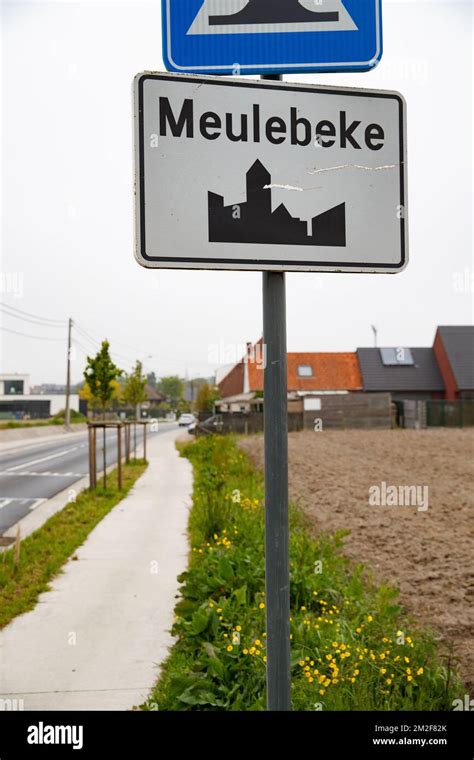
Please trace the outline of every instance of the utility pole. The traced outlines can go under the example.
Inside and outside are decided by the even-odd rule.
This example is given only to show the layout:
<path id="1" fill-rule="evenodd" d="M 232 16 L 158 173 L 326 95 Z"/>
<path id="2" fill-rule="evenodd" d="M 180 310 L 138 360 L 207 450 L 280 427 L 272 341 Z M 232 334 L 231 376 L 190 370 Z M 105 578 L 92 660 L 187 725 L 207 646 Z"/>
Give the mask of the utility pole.
<path id="1" fill-rule="evenodd" d="M 67 368 L 66 391 L 65 420 L 65 426 L 67 430 L 70 430 L 70 405 L 71 383 L 71 352 L 72 330 L 72 326 L 73 322 L 72 318 L 69 318 L 68 323 L 68 336 L 67 359 Z"/>

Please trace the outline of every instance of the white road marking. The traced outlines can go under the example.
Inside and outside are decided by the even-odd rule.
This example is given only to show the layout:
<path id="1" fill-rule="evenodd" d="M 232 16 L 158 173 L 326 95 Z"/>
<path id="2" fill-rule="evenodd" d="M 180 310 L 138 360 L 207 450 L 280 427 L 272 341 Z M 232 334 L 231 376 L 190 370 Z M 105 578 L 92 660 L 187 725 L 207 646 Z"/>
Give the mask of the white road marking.
<path id="1" fill-rule="evenodd" d="M 0 476 L 21 477 L 76 477 L 78 478 L 85 477 L 87 473 L 79 473 L 70 472 L 66 473 L 54 472 L 47 471 L 49 472 L 18 472 L 0 471 Z"/>
<path id="2" fill-rule="evenodd" d="M 34 460 L 12 467 L 7 468 L 7 472 L 13 472 L 21 469 L 27 467 L 31 467 L 32 465 L 60 457 L 77 450 L 78 448 L 77 446 L 72 448 L 64 450 L 55 454 L 54 454 Z"/>
<path id="3" fill-rule="evenodd" d="M 25 505 L 30 502 L 33 502 L 29 507 L 30 511 L 36 508 L 41 504 L 48 500 L 44 497 L 5 497 L 0 499 L 0 509 L 1 509 L 15 502 L 19 502 L 21 505 Z"/>

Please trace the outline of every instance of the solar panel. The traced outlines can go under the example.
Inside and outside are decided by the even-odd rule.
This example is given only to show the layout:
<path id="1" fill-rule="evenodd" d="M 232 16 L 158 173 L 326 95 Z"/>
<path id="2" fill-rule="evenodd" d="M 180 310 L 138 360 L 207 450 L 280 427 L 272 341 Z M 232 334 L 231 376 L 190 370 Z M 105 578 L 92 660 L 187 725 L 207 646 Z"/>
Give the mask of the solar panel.
<path id="1" fill-rule="evenodd" d="M 413 356 L 410 348 L 398 347 L 394 348 L 380 348 L 381 359 L 384 366 L 414 366 L 414 361 Z"/>

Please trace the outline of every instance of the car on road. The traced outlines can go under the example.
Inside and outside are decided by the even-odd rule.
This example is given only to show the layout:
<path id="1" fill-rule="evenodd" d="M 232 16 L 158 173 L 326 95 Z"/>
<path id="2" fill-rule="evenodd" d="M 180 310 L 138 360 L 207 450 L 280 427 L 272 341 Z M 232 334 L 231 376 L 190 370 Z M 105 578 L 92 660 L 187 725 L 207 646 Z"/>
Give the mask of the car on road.
<path id="1" fill-rule="evenodd" d="M 188 413 L 184 413 L 179 417 L 178 422 L 179 426 L 188 426 L 195 422 L 195 418 L 193 414 Z"/>

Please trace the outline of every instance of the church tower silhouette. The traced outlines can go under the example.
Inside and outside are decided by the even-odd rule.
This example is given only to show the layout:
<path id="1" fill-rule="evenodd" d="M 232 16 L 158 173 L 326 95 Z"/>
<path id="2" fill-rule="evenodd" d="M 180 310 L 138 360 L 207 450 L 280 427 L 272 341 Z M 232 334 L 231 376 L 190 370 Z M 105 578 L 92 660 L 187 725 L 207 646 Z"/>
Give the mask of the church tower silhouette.
<path id="1" fill-rule="evenodd" d="M 339 22 L 339 13 L 335 11 L 312 11 L 305 8 L 300 4 L 300 0 L 250 0 L 246 7 L 236 13 L 209 17 L 209 25 L 267 24 L 283 23 L 326 22 Z"/>
<path id="2" fill-rule="evenodd" d="M 224 196 L 208 191 L 208 220 L 209 242 L 259 244 L 322 246 L 346 247 L 346 205 L 342 203 L 314 216 L 309 222 L 293 217 L 282 202 L 273 212 L 272 199 L 271 174 L 260 160 L 256 160 L 246 174 L 247 201 L 224 206 Z"/>

